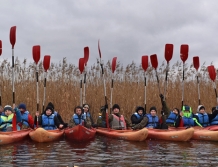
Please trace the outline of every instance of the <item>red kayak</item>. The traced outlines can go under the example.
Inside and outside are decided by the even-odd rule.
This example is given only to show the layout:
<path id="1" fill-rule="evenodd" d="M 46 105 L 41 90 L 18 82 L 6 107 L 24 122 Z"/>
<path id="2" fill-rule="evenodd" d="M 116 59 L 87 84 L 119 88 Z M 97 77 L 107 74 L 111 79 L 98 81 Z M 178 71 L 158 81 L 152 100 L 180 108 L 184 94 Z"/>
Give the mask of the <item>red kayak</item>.
<path id="1" fill-rule="evenodd" d="M 96 129 L 95 128 L 89 129 L 81 125 L 76 125 L 78 126 L 75 126 L 71 128 L 65 129 L 65 135 L 67 139 L 74 141 L 88 141 L 94 138 L 96 133 Z"/>
<path id="2" fill-rule="evenodd" d="M 209 130 L 214 131 L 218 131 L 218 125 L 212 125 L 210 126 L 203 128 Z"/>
<path id="3" fill-rule="evenodd" d="M 20 141 L 26 138 L 31 130 L 32 129 L 27 129 L 23 130 L 17 131 L 4 132 L 0 132 L 0 145 L 8 144 Z"/>

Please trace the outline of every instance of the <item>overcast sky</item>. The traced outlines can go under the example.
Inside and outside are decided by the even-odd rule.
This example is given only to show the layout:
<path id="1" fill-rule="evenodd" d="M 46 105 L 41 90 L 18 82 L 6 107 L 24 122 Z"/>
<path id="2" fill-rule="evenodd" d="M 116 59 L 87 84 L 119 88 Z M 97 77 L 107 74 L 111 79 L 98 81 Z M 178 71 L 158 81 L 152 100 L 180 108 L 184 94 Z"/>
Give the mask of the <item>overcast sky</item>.
<path id="1" fill-rule="evenodd" d="M 157 54 L 159 63 L 164 62 L 164 48 L 166 43 L 170 43 L 174 44 L 174 54 L 171 62 L 181 61 L 180 56 L 180 44 L 189 44 L 189 56 L 187 62 L 192 63 L 192 56 L 199 56 L 201 65 L 205 61 L 208 66 L 212 61 L 218 68 L 218 12 L 217 8 L 218 4 L 218 0 L 133 0 L 53 0 L 21 0 L 17 1 L 7 0 L 0 0 L 0 40 L 2 40 L 3 46 L 2 54 L 0 60 L 7 59 L 11 62 L 11 45 L 9 39 L 9 31 L 12 26 L 17 26 L 17 38 L 15 46 L 15 56 L 22 60 L 26 57 L 29 62 L 33 62 L 32 55 L 32 46 L 37 45 L 41 45 L 41 61 L 43 56 L 48 54 L 52 57 L 51 61 L 57 63 L 65 57 L 70 62 L 78 66 L 78 59 L 83 56 L 83 50 L 85 46 L 89 46 L 90 54 L 88 66 L 93 65 L 98 57 L 98 52 L 97 47 L 98 39 L 100 39 L 101 50 L 104 61 L 111 60 L 116 55 L 120 63 L 126 65 L 132 62 L 141 63 L 141 56 L 146 55 Z"/>

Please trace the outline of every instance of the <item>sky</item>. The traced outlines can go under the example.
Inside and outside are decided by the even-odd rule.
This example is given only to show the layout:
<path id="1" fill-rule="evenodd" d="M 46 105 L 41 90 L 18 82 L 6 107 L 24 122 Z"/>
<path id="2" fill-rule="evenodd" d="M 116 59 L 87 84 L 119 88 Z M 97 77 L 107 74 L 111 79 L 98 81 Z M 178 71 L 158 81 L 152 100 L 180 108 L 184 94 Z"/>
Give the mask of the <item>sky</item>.
<path id="1" fill-rule="evenodd" d="M 6 1 L 0 0 L 0 40 L 2 40 L 2 53 L 0 60 L 7 59 L 11 61 L 12 52 L 9 37 L 10 28 L 17 25 L 16 36 L 16 43 L 14 49 L 14 56 L 21 60 L 25 59 L 29 62 L 33 62 L 32 53 L 32 47 L 35 45 L 41 45 L 41 61 L 45 55 L 51 55 L 51 62 L 56 63 L 61 62 L 63 58 L 67 57 L 67 62 L 78 65 L 78 61 L 84 54 L 84 47 L 88 46 L 90 51 L 88 66 L 90 66 L 97 62 L 97 58 L 99 58 L 98 49 L 98 40 L 100 40 L 100 44 L 103 62 L 111 61 L 113 57 L 117 56 L 117 61 L 124 65 L 130 64 L 133 60 L 136 64 L 141 64 L 141 55 L 148 55 L 157 54 L 159 63 L 165 62 L 164 53 L 165 44 L 170 43 L 174 45 L 173 59 L 169 62 L 172 64 L 177 61 L 181 61 L 180 56 L 180 46 L 183 44 L 189 44 L 189 55 L 187 63 L 192 63 L 193 56 L 199 56 L 201 65 L 204 61 L 209 66 L 212 61 L 217 68 L 218 66 L 218 12 L 217 8 L 218 4 L 217 0 L 155 0 L 96 0 L 92 1 L 88 0 L 39 0 L 35 1 L 31 0 L 21 0 L 17 1 L 9 0 Z"/>

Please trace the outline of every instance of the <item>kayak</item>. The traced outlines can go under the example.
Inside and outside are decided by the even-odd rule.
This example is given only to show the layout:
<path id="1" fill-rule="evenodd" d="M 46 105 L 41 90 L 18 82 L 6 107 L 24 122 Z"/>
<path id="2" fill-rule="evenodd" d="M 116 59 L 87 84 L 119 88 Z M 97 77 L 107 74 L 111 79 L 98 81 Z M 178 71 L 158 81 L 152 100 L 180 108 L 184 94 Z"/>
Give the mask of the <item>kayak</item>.
<path id="1" fill-rule="evenodd" d="M 0 145 L 3 145 L 12 143 L 20 141 L 26 138 L 31 130 L 32 129 L 23 129 L 25 130 L 16 131 L 4 132 L 0 132 Z"/>
<path id="2" fill-rule="evenodd" d="M 194 133 L 192 137 L 192 139 L 196 140 L 200 140 L 213 141 L 218 141 L 218 131 L 207 130 L 203 129 L 195 129 Z"/>
<path id="3" fill-rule="evenodd" d="M 148 129 L 148 135 L 147 139 L 156 139 L 170 141 L 186 141 L 190 140 L 194 133 L 194 128 L 187 128 L 189 129 L 178 130 L 174 129 L 176 130 L 170 130 L 154 129 Z"/>
<path id="4" fill-rule="evenodd" d="M 113 138 L 126 140 L 131 141 L 143 141 L 147 138 L 148 134 L 148 130 L 145 128 L 142 129 L 137 131 L 129 130 L 113 130 L 105 128 L 99 128 L 95 130 L 97 131 L 96 132 L 102 135 Z"/>
<path id="5" fill-rule="evenodd" d="M 81 125 L 77 125 L 77 126 L 71 128 L 65 129 L 65 132 L 64 130 L 66 138 L 73 141 L 88 141 L 95 137 L 96 131 L 96 129 L 92 128 L 93 129 L 89 129 Z"/>
<path id="6" fill-rule="evenodd" d="M 209 130 L 214 131 L 218 131 L 218 125 L 212 125 L 210 126 L 203 128 Z"/>
<path id="7" fill-rule="evenodd" d="M 46 130 L 42 128 L 38 128 L 33 130 L 29 133 L 30 138 L 34 141 L 39 142 L 49 142 L 54 141 L 59 139 L 63 136 L 64 132 L 64 130 L 54 129 L 56 130 Z"/>

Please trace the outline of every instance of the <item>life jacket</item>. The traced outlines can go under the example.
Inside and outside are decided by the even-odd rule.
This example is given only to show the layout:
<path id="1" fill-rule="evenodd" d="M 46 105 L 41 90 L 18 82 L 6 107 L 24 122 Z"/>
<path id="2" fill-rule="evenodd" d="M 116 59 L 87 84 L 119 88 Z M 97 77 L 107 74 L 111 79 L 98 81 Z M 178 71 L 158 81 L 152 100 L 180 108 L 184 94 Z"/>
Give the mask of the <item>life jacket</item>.
<path id="1" fill-rule="evenodd" d="M 174 125 L 175 124 L 178 117 L 178 115 L 171 111 L 170 114 L 166 120 L 166 123 L 169 124 L 173 124 Z"/>
<path id="2" fill-rule="evenodd" d="M 159 120 L 158 116 L 151 116 L 151 114 L 147 114 L 146 116 L 148 117 L 148 122 L 146 126 L 148 128 L 156 128 L 158 126 Z"/>
<path id="3" fill-rule="evenodd" d="M 12 128 L 13 127 L 12 122 L 14 114 L 13 113 L 8 116 L 4 115 L 0 116 L 1 122 L 2 120 L 0 127 L 0 131 L 7 131 L 7 128 Z M 17 130 L 20 130 L 20 128 L 17 124 Z"/>
<path id="4" fill-rule="evenodd" d="M 206 113 L 203 114 L 199 113 L 197 114 L 195 115 L 197 115 L 199 119 L 199 123 L 204 127 L 206 127 L 210 125 L 209 120 L 208 114 Z"/>
<path id="5" fill-rule="evenodd" d="M 29 127 L 29 120 L 28 119 L 29 111 L 25 111 L 24 113 L 21 113 L 22 123 L 24 125 L 28 127 Z"/>
<path id="6" fill-rule="evenodd" d="M 190 117 L 182 117 L 184 125 L 185 126 L 194 126 L 195 124 L 195 123 L 192 116 Z"/>
<path id="7" fill-rule="evenodd" d="M 99 124 L 98 125 L 104 128 L 106 128 L 106 121 L 102 120 L 102 116 L 100 114 L 98 117 L 98 122 Z"/>
<path id="8" fill-rule="evenodd" d="M 134 124 L 136 124 L 140 123 L 140 122 L 144 116 L 143 115 L 139 115 L 136 111 L 132 116 L 135 116 L 137 119 L 137 121 L 133 121 L 132 119 L 132 123 Z"/>
<path id="9" fill-rule="evenodd" d="M 212 119 L 210 125 L 218 125 L 218 115 L 216 115 L 216 117 Z"/>
<path id="10" fill-rule="evenodd" d="M 114 114 L 112 114 L 113 118 L 113 121 L 110 122 L 110 128 L 115 129 L 121 130 L 122 129 L 127 129 L 125 120 L 122 114 L 120 117 L 119 117 Z"/>
<path id="11" fill-rule="evenodd" d="M 48 116 L 44 114 L 42 116 L 42 127 L 46 130 L 51 130 L 56 129 L 55 123 L 54 120 L 55 115 L 53 114 L 52 114 L 49 116 Z"/>
<path id="12" fill-rule="evenodd" d="M 74 114 L 73 117 L 73 119 L 76 125 L 80 125 L 78 124 L 83 125 L 85 118 L 84 120 L 84 115 L 83 113 L 79 119 L 79 116 L 76 114 Z"/>

